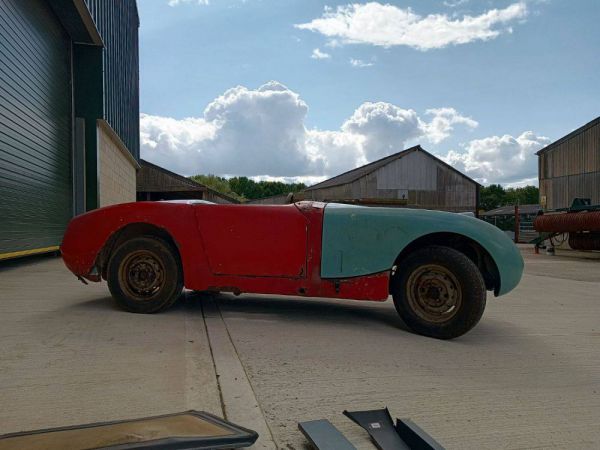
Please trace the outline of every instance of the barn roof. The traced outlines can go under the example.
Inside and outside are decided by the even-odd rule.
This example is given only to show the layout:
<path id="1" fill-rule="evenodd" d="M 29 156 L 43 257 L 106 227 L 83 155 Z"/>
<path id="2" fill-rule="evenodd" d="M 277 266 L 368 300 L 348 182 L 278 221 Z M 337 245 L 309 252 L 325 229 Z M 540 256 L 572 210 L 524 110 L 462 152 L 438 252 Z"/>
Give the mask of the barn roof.
<path id="1" fill-rule="evenodd" d="M 218 196 L 226 199 L 234 203 L 239 203 L 239 200 L 221 192 L 219 192 L 205 185 L 161 167 L 143 159 L 140 159 L 141 168 L 137 178 L 137 184 L 136 188 L 137 192 L 187 192 L 191 191 L 210 192 Z M 165 176 L 161 178 L 149 176 L 144 176 L 143 170 L 147 170 L 159 172 Z"/>
<path id="2" fill-rule="evenodd" d="M 373 172 L 386 165 L 411 153 L 418 151 L 422 152 L 433 159 L 467 179 L 475 184 L 481 185 L 455 168 L 423 149 L 420 145 L 417 145 L 393 154 L 341 174 L 306 188 L 305 191 L 332 187 L 350 183 L 355 181 Z"/>
<path id="3" fill-rule="evenodd" d="M 508 205 L 502 207 L 485 212 L 480 214 L 481 216 L 485 216 L 487 217 L 492 216 L 513 215 L 515 211 L 515 205 Z M 527 215 L 532 214 L 536 214 L 543 208 L 538 204 L 529 204 L 525 205 L 519 205 L 519 210 L 520 214 L 525 214 Z"/>
<path id="4" fill-rule="evenodd" d="M 557 140 L 551 143 L 542 149 L 537 152 L 536 155 L 540 155 L 544 153 L 569 140 L 590 128 L 599 124 L 600 124 L 600 116 L 568 134 Z"/>

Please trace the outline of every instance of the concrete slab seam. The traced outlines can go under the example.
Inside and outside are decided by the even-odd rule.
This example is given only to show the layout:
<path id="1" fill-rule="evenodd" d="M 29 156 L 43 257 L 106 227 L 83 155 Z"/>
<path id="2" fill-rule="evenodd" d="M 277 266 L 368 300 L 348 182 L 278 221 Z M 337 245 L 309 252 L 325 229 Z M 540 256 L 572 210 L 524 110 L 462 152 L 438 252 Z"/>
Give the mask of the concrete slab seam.
<path id="1" fill-rule="evenodd" d="M 226 420 L 227 416 L 226 406 L 223 397 L 222 389 L 217 370 L 214 356 L 213 351 L 212 345 L 210 345 L 210 338 L 208 330 L 208 326 L 206 322 L 206 317 L 204 309 L 204 305 L 205 304 L 201 303 L 201 310 L 204 323 L 204 330 L 210 353 L 211 360 L 212 362 L 216 380 L 221 408 L 223 416 Z"/>
<path id="2" fill-rule="evenodd" d="M 227 419 L 246 427 L 253 429 L 259 433 L 259 440 L 250 448 L 269 450 L 277 448 L 273 438 L 273 433 L 268 425 L 244 366 L 227 327 L 220 309 L 212 299 L 207 299 L 203 309 L 208 336 L 218 381 L 223 401 L 223 408 Z"/>

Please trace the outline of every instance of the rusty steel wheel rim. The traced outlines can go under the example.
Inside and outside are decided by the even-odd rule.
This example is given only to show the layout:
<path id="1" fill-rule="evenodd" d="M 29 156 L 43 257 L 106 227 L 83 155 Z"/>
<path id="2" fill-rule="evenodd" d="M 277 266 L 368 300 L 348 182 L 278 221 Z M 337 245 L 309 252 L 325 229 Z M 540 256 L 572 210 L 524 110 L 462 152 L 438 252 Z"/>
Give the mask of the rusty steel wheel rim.
<path id="1" fill-rule="evenodd" d="M 148 250 L 139 250 L 129 254 L 124 260 L 119 269 L 119 278 L 120 284 L 123 289 L 129 296 L 141 301 L 148 300 L 155 296 L 161 290 L 165 283 L 165 270 L 161 260 L 152 252 Z"/>
<path id="2" fill-rule="evenodd" d="M 443 323 L 448 321 L 456 315 L 462 303 L 462 290 L 457 278 L 450 270 L 442 266 L 434 264 L 428 264 L 419 267 L 412 272 L 407 282 L 407 297 L 410 307 L 420 318 L 432 323 Z"/>

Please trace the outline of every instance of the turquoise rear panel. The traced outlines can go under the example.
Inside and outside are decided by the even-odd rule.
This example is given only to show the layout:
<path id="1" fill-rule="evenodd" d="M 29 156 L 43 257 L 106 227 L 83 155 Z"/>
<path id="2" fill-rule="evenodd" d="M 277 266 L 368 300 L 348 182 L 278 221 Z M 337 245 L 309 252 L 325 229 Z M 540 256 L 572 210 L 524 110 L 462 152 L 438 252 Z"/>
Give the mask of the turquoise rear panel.
<path id="1" fill-rule="evenodd" d="M 509 238 L 501 231 L 492 225 L 475 218 L 459 214 L 446 212 L 400 208 L 362 207 L 336 204 L 328 204 L 324 212 L 321 278 L 342 278 L 360 276 L 390 270 L 400 252 L 411 242 L 418 238 L 432 233 L 449 232 L 463 235 L 480 243 L 490 254 L 496 263 L 501 277 L 500 295 L 512 290 L 520 280 L 523 268 L 523 261 L 519 251 Z"/>

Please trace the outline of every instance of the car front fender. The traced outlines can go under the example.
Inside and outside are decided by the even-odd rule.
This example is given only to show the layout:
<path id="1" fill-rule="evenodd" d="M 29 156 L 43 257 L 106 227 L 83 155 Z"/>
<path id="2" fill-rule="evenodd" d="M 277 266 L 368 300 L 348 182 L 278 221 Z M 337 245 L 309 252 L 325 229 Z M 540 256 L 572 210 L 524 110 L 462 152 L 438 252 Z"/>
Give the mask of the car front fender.
<path id="1" fill-rule="evenodd" d="M 478 243 L 489 253 L 499 271 L 500 283 L 494 294 L 503 295 L 515 288 L 521 279 L 523 268 L 523 260 L 518 249 L 506 234 L 493 225 L 473 217 L 448 212 L 399 208 L 360 207 L 348 205 L 329 204 L 324 211 L 321 272 L 321 278 L 343 278 L 366 275 L 391 269 L 398 255 L 412 242 L 427 235 L 437 233 L 451 233 L 464 236 Z"/>

